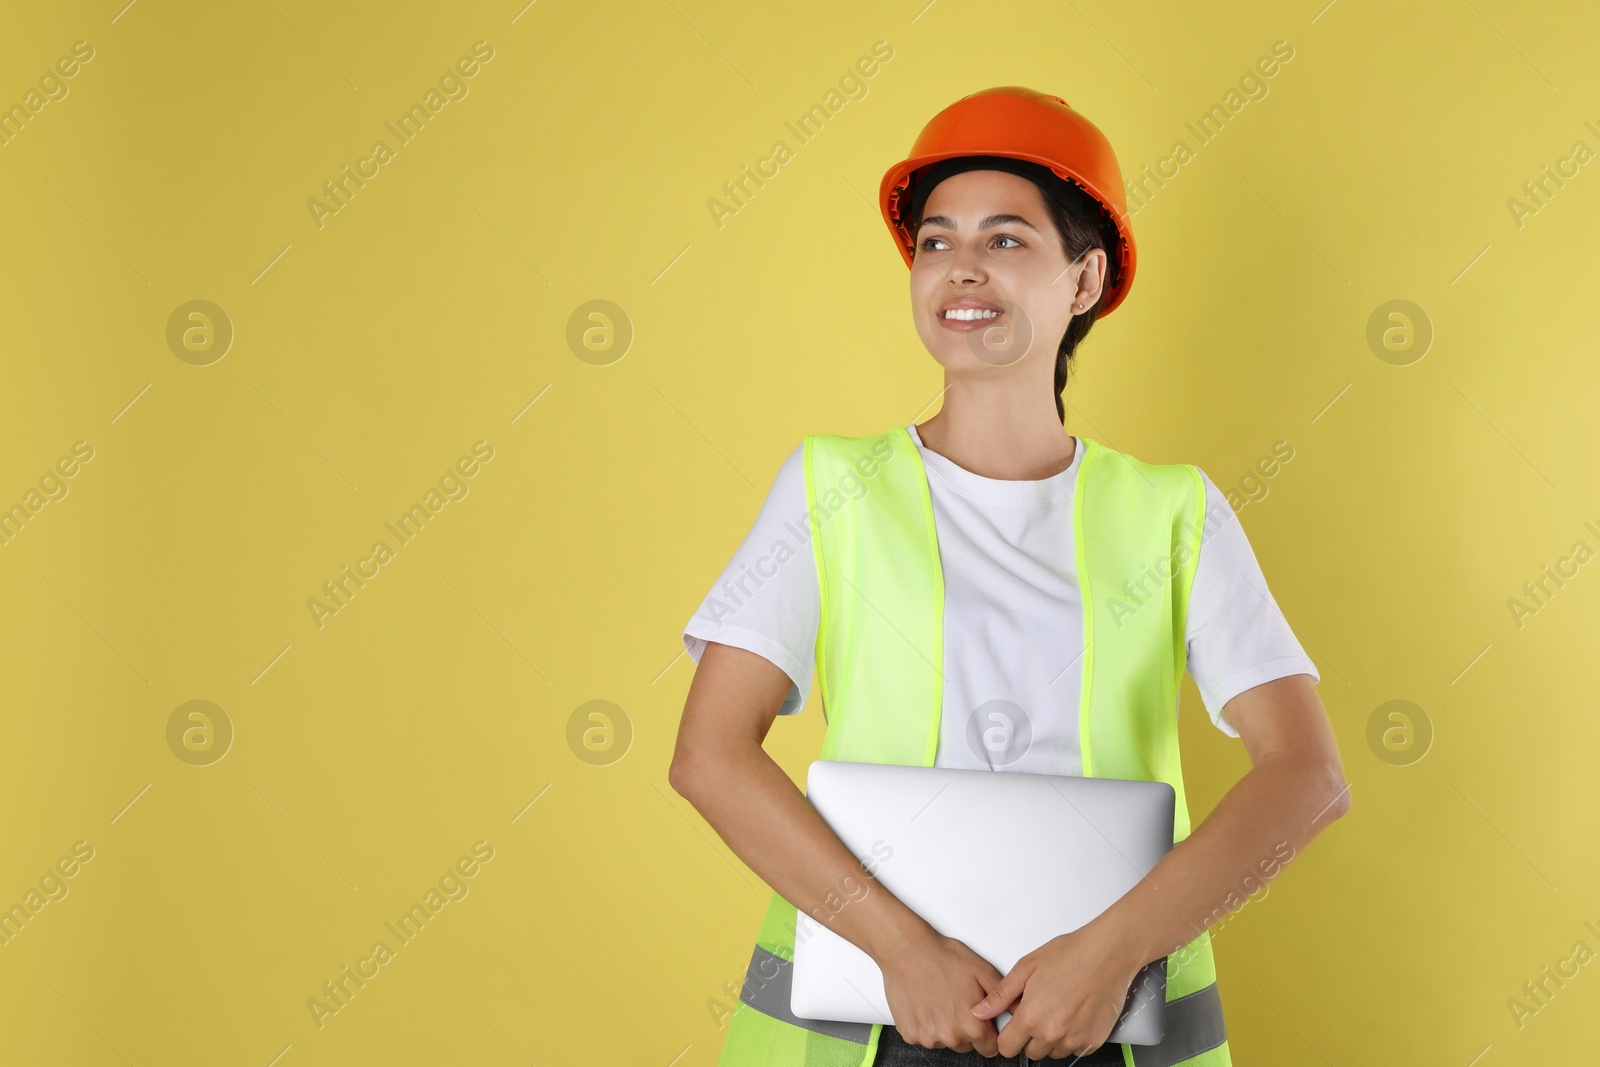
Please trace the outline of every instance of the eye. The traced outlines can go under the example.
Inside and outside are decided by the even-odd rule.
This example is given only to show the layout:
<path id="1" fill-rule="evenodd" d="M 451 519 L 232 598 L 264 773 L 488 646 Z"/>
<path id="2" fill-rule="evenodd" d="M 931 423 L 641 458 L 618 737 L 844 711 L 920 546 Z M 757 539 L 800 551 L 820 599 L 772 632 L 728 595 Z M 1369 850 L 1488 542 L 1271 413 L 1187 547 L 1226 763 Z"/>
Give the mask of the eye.
<path id="1" fill-rule="evenodd" d="M 919 248 L 924 251 L 933 251 L 935 243 L 944 244 L 941 238 L 930 236 L 920 241 Z M 1003 234 L 995 236 L 994 241 L 1010 241 L 1011 245 L 999 246 L 1004 248 L 1013 247 L 1024 247 L 1022 241 L 1010 235 Z"/>

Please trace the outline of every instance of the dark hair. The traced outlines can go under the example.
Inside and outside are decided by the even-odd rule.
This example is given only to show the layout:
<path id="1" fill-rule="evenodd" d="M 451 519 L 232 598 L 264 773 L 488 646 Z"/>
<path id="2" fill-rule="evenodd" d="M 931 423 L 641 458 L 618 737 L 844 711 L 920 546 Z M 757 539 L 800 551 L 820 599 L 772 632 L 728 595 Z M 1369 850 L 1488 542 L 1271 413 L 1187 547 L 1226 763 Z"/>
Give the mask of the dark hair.
<path id="1" fill-rule="evenodd" d="M 1061 240 L 1068 262 L 1076 262 L 1091 249 L 1098 248 L 1106 252 L 1107 266 L 1100 293 L 1093 305 L 1072 317 L 1058 345 L 1054 375 L 1054 392 L 1058 416 L 1065 424 L 1065 406 L 1062 398 L 1076 348 L 1092 329 L 1106 294 L 1115 290 L 1121 282 L 1118 230 L 1109 212 L 1093 197 L 1078 186 L 1040 165 L 1007 159 L 994 161 L 996 168 L 1019 174 L 1033 182 L 1038 189 Z M 934 180 L 915 189 L 912 235 L 920 231 L 923 211 L 934 184 L 955 170 L 931 167 L 925 174 Z M 976 160 L 949 161 L 962 169 L 975 169 Z"/>
<path id="2" fill-rule="evenodd" d="M 1107 267 L 1100 294 L 1092 305 L 1071 319 L 1058 346 L 1054 376 L 1054 392 L 1058 416 L 1065 424 L 1065 409 L 1062 395 L 1066 386 L 1074 352 L 1093 327 L 1106 294 L 1118 288 L 1121 278 L 1116 227 L 1109 214 L 1095 199 L 1075 185 L 1057 178 L 1053 183 L 1036 183 L 1059 233 L 1068 261 L 1075 262 L 1091 249 L 1099 248 L 1106 252 Z"/>

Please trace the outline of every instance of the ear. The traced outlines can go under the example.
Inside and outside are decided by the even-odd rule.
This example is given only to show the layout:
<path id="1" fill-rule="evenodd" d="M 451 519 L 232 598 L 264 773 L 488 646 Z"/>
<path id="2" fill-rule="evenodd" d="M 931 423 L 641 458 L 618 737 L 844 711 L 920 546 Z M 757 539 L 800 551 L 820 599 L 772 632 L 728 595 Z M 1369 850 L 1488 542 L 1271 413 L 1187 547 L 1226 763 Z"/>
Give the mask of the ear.
<path id="1" fill-rule="evenodd" d="M 1099 247 L 1091 247 L 1080 256 L 1078 262 L 1083 262 L 1083 268 L 1077 277 L 1077 286 L 1073 301 L 1073 312 L 1077 313 L 1091 309 L 1102 295 L 1109 265 L 1106 251 Z"/>

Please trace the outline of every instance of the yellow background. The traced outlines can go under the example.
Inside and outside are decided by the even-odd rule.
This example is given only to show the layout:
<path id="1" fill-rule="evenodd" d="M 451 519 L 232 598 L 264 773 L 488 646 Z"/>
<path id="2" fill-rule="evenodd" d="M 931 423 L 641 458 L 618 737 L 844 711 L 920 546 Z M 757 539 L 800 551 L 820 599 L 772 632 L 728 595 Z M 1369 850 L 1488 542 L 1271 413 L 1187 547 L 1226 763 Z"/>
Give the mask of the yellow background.
<path id="1" fill-rule="evenodd" d="M 750 525 L 779 462 L 807 432 L 868 433 L 929 415 L 942 378 L 909 321 L 906 273 L 874 205 L 878 180 L 937 109 L 976 89 L 1018 83 L 1063 96 L 1105 130 L 1130 175 L 1187 139 L 1196 154 L 1134 219 L 1140 257 L 1132 294 L 1081 349 L 1067 427 L 1150 461 L 1193 461 L 1228 489 L 1281 439 L 1296 453 L 1240 515 L 1278 600 L 1316 661 L 1353 790 L 1353 810 L 1216 935 L 1221 989 L 1237 1064 L 1539 1064 L 1594 1058 L 1600 965 L 1589 964 L 1519 1029 L 1506 1003 L 1600 925 L 1594 669 L 1600 564 L 1590 563 L 1519 629 L 1506 601 L 1600 525 L 1594 303 L 1600 164 L 1589 163 L 1519 228 L 1506 203 L 1581 140 L 1600 150 L 1599 12 L 1584 3 L 1255 4 L 831 3 L 790 7 L 712 2 L 340 5 L 114 1 L 15 8 L 0 35 L 0 104 L 17 102 L 81 39 L 95 54 L 0 152 L 5 215 L 0 503 L 9 508 L 81 439 L 95 454 L 0 552 L 4 702 L 0 905 L 18 901 L 80 839 L 95 855 L 0 953 L 0 1062 L 22 1064 L 715 1064 L 723 1033 L 709 1005 L 739 983 L 768 893 L 665 779 L 691 668 L 679 632 Z M 320 1030 L 306 1005 L 479 840 L 495 849 L 468 887 Z M 428 526 L 320 629 L 306 606 L 480 440 L 495 452 Z M 307 205 L 480 40 L 494 58 L 335 215 L 319 227 Z M 1190 681 L 1181 712 L 1188 791 L 1197 822 L 1248 766 L 1242 746 L 1211 727 Z M 168 747 L 168 720 L 188 700 L 214 701 L 236 733 L 222 760 L 194 767 Z M 1420 306 L 1435 335 L 1423 359 L 1392 366 L 1367 346 L 1368 318 L 1397 298 Z M 196 367 L 168 347 L 168 319 L 196 298 L 220 306 L 236 335 L 222 359 Z M 620 306 L 634 334 L 623 358 L 594 366 L 568 346 L 568 319 L 592 299 Z M 1412 700 L 1434 730 L 1422 760 L 1393 766 L 1366 739 L 1375 708 Z M 569 719 L 596 698 L 619 705 L 633 734 L 622 759 L 593 766 L 569 740 Z M 808 145 L 785 131 L 881 39 L 894 54 Z M 1294 55 L 1207 145 L 1186 130 L 1280 40 Z M 707 202 L 783 137 L 795 158 L 719 228 Z M 814 696 L 807 712 L 774 728 L 768 749 L 800 781 L 824 727 Z"/>

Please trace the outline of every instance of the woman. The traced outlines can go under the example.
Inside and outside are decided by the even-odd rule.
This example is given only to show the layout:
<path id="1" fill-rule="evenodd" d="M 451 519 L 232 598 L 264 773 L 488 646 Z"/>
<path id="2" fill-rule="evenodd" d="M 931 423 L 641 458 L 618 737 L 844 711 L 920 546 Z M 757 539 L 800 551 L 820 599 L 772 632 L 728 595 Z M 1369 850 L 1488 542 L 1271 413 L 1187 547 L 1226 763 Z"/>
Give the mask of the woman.
<path id="1" fill-rule="evenodd" d="M 722 1053 L 723 1067 L 1022 1062 L 1077 1056 L 1080 1064 L 1230 1065 L 1208 929 L 1350 806 L 1331 726 L 1312 686 L 1319 677 L 1269 593 L 1245 535 L 1221 491 L 1193 465 L 1150 464 L 1066 433 L 1062 392 L 1076 345 L 1128 292 L 1135 256 L 1115 157 L 1100 131 L 1058 98 L 1011 86 L 967 96 L 936 116 L 881 184 L 880 205 L 910 270 L 912 313 L 920 339 L 944 370 L 943 408 L 931 418 L 870 437 L 809 436 L 786 460 L 750 533 L 683 633 L 696 664 L 669 778 L 741 858 L 774 888 Z M 829 728 L 819 758 L 1168 781 L 1178 794 L 1174 847 L 1146 878 L 1094 921 L 1033 950 L 1003 976 L 961 942 L 941 935 L 893 896 L 837 838 L 761 745 L 775 717 L 803 709 L 814 661 Z M 894 1027 L 795 1019 L 787 1003 L 797 904 L 879 963 Z M 1215 726 L 1244 742 L 1253 766 L 1191 834 L 1177 750 L 1176 699 L 1183 669 L 1193 676 Z M 1167 956 L 1166 1035 L 1158 1046 L 1104 1045 L 1140 967 Z M 1028 877 L 1027 856 L 977 856 L 995 869 L 997 907 L 1009 879 Z"/>

